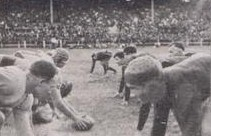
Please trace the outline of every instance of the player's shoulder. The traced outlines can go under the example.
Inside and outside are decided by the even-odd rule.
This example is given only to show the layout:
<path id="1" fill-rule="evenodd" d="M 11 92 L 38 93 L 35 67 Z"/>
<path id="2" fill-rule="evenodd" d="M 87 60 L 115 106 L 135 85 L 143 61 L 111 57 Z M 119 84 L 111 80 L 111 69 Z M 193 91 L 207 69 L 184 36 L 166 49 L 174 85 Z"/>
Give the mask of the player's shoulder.
<path id="1" fill-rule="evenodd" d="M 26 66 L 25 68 L 29 68 L 30 65 L 35 62 L 40 60 L 44 60 L 50 62 L 54 64 L 52 57 L 50 56 L 46 53 L 40 50 L 35 51 L 31 51 L 25 50 L 27 51 L 21 50 L 23 51 L 18 51 L 14 53 L 14 56 L 20 59 L 18 63 L 23 66 L 23 65 L 27 65 Z M 26 63 L 28 64 L 23 64 Z"/>
<path id="2" fill-rule="evenodd" d="M 19 72 L 24 73 L 21 69 L 16 66 L 7 66 L 3 67 L 0 67 L 0 71 L 12 71 L 12 73 L 16 73 Z"/>
<path id="3" fill-rule="evenodd" d="M 5 79 L 6 81 L 6 78 L 8 82 L 11 81 L 14 83 L 17 82 L 18 84 L 22 84 L 20 83 L 26 80 L 26 72 L 16 66 L 7 66 L 5 67 L 0 67 L 0 79 Z"/>
<path id="4" fill-rule="evenodd" d="M 48 54 L 41 50 L 32 51 L 28 50 L 18 50 L 20 51 L 16 51 L 14 54 L 14 56 L 24 59 L 29 59 L 31 61 L 39 60 L 40 59 L 44 59 L 50 61 L 52 61 L 52 59 Z"/>

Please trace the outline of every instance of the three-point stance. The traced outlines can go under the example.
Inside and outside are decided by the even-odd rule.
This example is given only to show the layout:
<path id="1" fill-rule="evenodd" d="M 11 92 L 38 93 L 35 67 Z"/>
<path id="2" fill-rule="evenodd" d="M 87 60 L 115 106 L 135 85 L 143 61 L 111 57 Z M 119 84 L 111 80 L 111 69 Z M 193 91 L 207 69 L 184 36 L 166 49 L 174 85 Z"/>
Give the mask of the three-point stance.
<path id="1" fill-rule="evenodd" d="M 162 68 L 161 63 L 156 59 L 150 56 L 145 56 L 137 58 L 130 62 L 125 72 L 125 78 L 126 82 L 130 88 L 136 91 L 142 102 L 142 105 L 140 109 L 140 114 L 137 129 L 142 130 L 147 119 L 150 110 L 150 106 L 153 102 L 154 106 L 154 122 L 151 135 L 165 135 L 166 128 L 170 109 L 172 110 L 178 123 L 183 135 L 202 135 L 202 121 L 204 116 L 202 109 L 202 105 L 207 98 L 210 97 L 211 92 L 210 85 L 210 79 L 211 59 L 210 55 L 206 54 L 196 54 L 181 62 L 172 66 L 166 68 Z"/>
<path id="2" fill-rule="evenodd" d="M 109 66 L 109 60 L 111 59 L 112 55 L 112 53 L 106 50 L 107 51 L 102 51 L 94 53 L 93 53 L 91 57 L 92 57 L 92 66 L 90 72 L 91 73 L 93 73 L 95 67 L 96 61 L 100 61 L 100 63 L 102 66 L 104 70 L 104 74 L 106 74 L 108 70 L 110 70 L 114 72 L 115 74 L 117 71 L 115 69 Z"/>

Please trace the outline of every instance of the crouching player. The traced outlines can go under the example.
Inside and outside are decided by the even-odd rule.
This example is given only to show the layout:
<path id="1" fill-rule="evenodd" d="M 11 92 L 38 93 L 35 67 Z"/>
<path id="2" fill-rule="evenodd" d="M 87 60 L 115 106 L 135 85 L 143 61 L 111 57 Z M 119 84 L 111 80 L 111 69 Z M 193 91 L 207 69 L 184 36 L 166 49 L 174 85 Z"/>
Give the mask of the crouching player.
<path id="1" fill-rule="evenodd" d="M 173 42 L 175 43 L 171 43 L 169 47 L 168 51 L 170 54 L 170 56 L 193 56 L 191 55 L 195 54 L 195 52 L 187 51 L 185 50 L 185 46 L 183 42 Z"/>
<path id="2" fill-rule="evenodd" d="M 120 84 L 118 93 L 116 93 L 115 97 L 124 97 L 124 99 L 123 104 L 127 105 L 130 97 L 130 90 L 126 85 L 124 77 L 125 70 L 130 61 L 131 61 L 136 58 L 147 55 L 151 55 L 146 53 L 142 54 L 137 54 L 137 50 L 134 46 L 130 46 L 125 48 L 124 49 L 122 53 L 122 51 L 118 52 L 114 55 L 114 57 L 119 65 L 122 66 L 122 76 Z M 162 58 L 158 58 L 163 68 L 171 66 L 184 60 L 191 56 L 189 55 L 185 56 L 184 53 L 184 49 L 185 51 L 184 45 L 181 43 L 176 43 L 178 42 L 171 44 L 169 50 L 169 56 Z M 125 93 L 123 96 L 122 92 L 124 88 L 125 86 Z M 152 57 L 154 57 L 153 55 Z"/>
<path id="3" fill-rule="evenodd" d="M 90 72 L 91 73 L 93 73 L 93 71 L 95 67 L 96 61 L 100 61 L 101 64 L 104 70 L 104 74 L 106 74 L 108 70 L 110 70 L 114 72 L 115 74 L 117 71 L 115 69 L 109 66 L 109 60 L 111 59 L 112 55 L 112 53 L 106 50 L 107 51 L 102 51 L 94 53 L 93 53 L 91 57 L 92 57 L 92 66 Z"/>
<path id="4" fill-rule="evenodd" d="M 61 70 L 62 72 L 61 68 L 63 68 L 66 64 L 69 59 L 69 54 L 67 50 L 62 48 L 58 48 L 51 51 L 52 52 L 47 52 L 48 56 L 45 55 L 47 54 L 42 54 L 43 52 L 23 51 L 19 51 L 14 54 L 14 55 L 23 59 L 39 59 L 45 56 L 46 57 L 52 56 L 51 57 L 54 63 L 57 67 L 58 68 L 58 72 L 56 76 L 58 80 L 58 83 L 60 87 L 60 91 L 62 98 L 64 98 L 68 96 L 72 89 L 72 82 L 67 81 L 62 79 Z M 57 112 L 52 104 L 47 102 L 41 102 L 36 99 L 35 98 L 34 104 L 32 108 L 33 112 L 33 118 L 32 116 L 33 122 L 33 123 L 37 124 L 42 123 L 48 123 L 52 121 L 55 115 L 58 119 L 59 116 Z M 39 92 L 37 89 L 36 92 Z M 46 92 L 44 91 L 42 90 L 42 92 Z"/>
<path id="5" fill-rule="evenodd" d="M 181 130 L 182 135 L 201 135 L 206 133 L 201 131 L 204 130 L 202 123 L 206 122 L 208 115 L 210 115 L 210 111 L 202 111 L 203 105 L 210 96 L 210 79 L 211 59 L 210 55 L 206 54 L 196 54 L 183 61 L 170 67 L 162 68 L 161 63 L 156 59 L 150 56 L 145 56 L 137 58 L 131 61 L 128 66 L 125 72 L 125 80 L 128 85 L 131 89 L 135 90 L 139 97 L 142 103 L 140 110 L 139 120 L 137 128 L 138 130 L 142 130 L 147 119 L 150 109 L 150 105 L 154 103 L 154 121 L 151 135 L 165 135 L 169 113 L 170 110 L 172 110 Z"/>
<path id="6" fill-rule="evenodd" d="M 26 94 L 31 93 L 35 96 L 34 97 L 38 99 L 38 101 L 42 102 L 46 102 L 50 103 L 59 110 L 65 115 L 76 122 L 74 124 L 75 129 L 83 131 L 84 130 L 88 130 L 93 126 L 94 120 L 88 116 L 87 115 L 83 115 L 77 112 L 67 103 L 63 100 L 60 94 L 59 86 L 58 81 L 56 77 L 52 78 L 46 77 L 51 74 L 51 72 L 46 65 L 43 65 L 46 63 L 50 65 L 50 63 L 53 69 L 54 67 L 54 76 L 57 72 L 57 70 L 55 66 L 51 62 L 47 61 L 48 62 L 41 60 L 43 61 L 38 61 L 39 67 L 35 66 L 36 62 L 32 65 L 30 69 L 32 70 L 34 74 L 36 74 L 43 73 L 45 79 L 42 78 L 35 86 L 31 87 L 30 87 L 29 86 L 31 81 L 32 82 L 33 82 L 31 78 L 28 77 L 32 74 L 32 73 L 27 76 L 27 81 L 25 81 L 25 85 L 21 87 L 25 86 L 30 88 L 28 89 L 31 89 L 25 92 Z M 17 133 L 20 135 L 29 135 L 34 134 L 25 130 L 25 131 Z M 19 69 L 14 66 L 10 66 L 17 68 L 19 72 L 15 71 L 18 75 L 25 73 L 24 70 Z M 3 107 L 0 107 L 1 108 L 11 107 L 12 106 L 3 105 Z M 3 86 L 3 91 L 7 92 L 7 90 Z M 8 68 L 7 65 L 6 67 L 2 67 L 1 69 L 4 69 Z M 20 60 L 20 58 L 16 58 L 16 62 Z M 31 111 L 31 107 L 29 105 L 29 112 Z M 1 81 L 0 83 L 4 84 L 5 81 Z M 3 95 L 7 95 L 6 93 L 3 92 Z M 12 75 L 12 77 L 16 77 L 18 76 Z M 3 119 L 0 119 L 1 121 L 6 117 L 2 117 Z M 31 106 L 33 105 L 33 101 L 32 100 Z M 5 99 L 1 97 L 1 99 L 3 99 L 4 100 Z M 45 73 L 47 76 L 44 75 Z M 8 76 L 8 75 L 9 74 L 5 75 Z M 3 114 L 2 111 L 1 114 Z M 23 60 L 22 58 L 21 61 Z M 22 82 L 17 82 L 20 83 Z M 12 90 L 15 91 L 17 90 Z M 44 91 L 46 92 L 41 92 Z M 6 97 L 9 98 L 8 96 Z M 30 129 L 32 128 L 27 128 Z M 0 104 L 2 106 L 1 103 Z"/>
<path id="7" fill-rule="evenodd" d="M 23 71 L 19 68 L 15 66 L 12 66 L 0 67 L 0 107 L 3 108 L 12 108 L 13 113 L 15 122 L 15 127 L 18 134 L 19 135 L 33 135 L 32 127 L 30 121 L 31 109 L 33 102 L 33 96 L 32 94 L 36 86 L 37 86 L 43 81 L 48 81 L 52 79 L 55 75 L 56 73 L 56 69 L 50 62 L 44 61 L 37 61 L 31 66 L 28 72 Z M 5 118 L 4 114 L 0 111 L 0 120 L 1 120 L 0 124 L 3 125 Z M 2 127 L 1 125 L 0 128 Z"/>
<path id="8" fill-rule="evenodd" d="M 29 58 L 35 60 L 41 59 L 45 59 L 54 63 L 56 67 L 57 65 L 57 73 L 55 77 L 54 76 L 54 80 L 53 84 L 55 84 L 57 88 L 53 91 L 60 95 L 61 101 L 64 105 L 63 107 L 66 106 L 66 108 L 75 113 L 78 115 L 79 113 L 70 106 L 63 98 L 67 96 L 71 92 L 72 88 L 72 83 L 65 80 L 63 80 L 61 73 L 61 68 L 63 68 L 66 64 L 69 59 L 69 54 L 67 50 L 62 48 L 58 48 L 50 52 L 47 52 L 48 55 L 42 52 L 21 51 L 16 53 L 15 52 L 15 56 L 22 56 L 20 57 L 24 59 L 22 60 L 29 60 Z M 57 105 L 52 100 L 45 97 L 41 99 L 35 98 L 34 104 L 32 108 L 33 110 L 33 122 L 36 123 L 47 123 L 52 121 L 54 116 L 58 117 L 58 113 L 56 112 L 56 108 L 62 112 L 67 116 L 71 118 L 70 116 L 57 107 Z M 51 88 L 50 89 L 51 83 L 41 83 L 34 91 L 35 93 L 39 95 L 44 94 L 44 95 L 48 93 Z M 93 119 L 86 115 L 81 115 L 79 116 L 83 118 L 81 119 L 89 120 L 89 124 L 85 127 L 81 127 L 75 123 L 74 122 L 74 127 L 78 130 L 87 130 L 91 128 L 93 123 Z"/>
<path id="9" fill-rule="evenodd" d="M 169 45 L 168 53 L 169 52 L 168 56 L 167 56 L 163 58 L 159 58 L 159 60 L 161 63 L 163 68 L 171 66 L 182 61 L 186 59 L 196 53 L 192 52 L 185 52 L 185 47 L 183 43 L 181 42 L 175 42 Z"/>
<path id="10" fill-rule="evenodd" d="M 116 52 L 114 56 L 114 58 L 117 62 L 118 65 L 121 66 L 122 70 L 122 75 L 120 83 L 118 92 L 113 96 L 116 98 L 118 97 L 123 98 L 123 103 L 121 104 L 126 105 L 127 105 L 130 97 L 130 90 L 126 85 L 124 77 L 126 66 L 127 68 L 128 62 L 129 61 L 125 61 L 125 60 L 130 58 L 133 55 L 137 53 L 137 51 L 136 47 L 132 46 L 128 46 L 123 49 L 123 51 Z M 123 95 L 123 91 L 124 89 L 124 93 Z"/>

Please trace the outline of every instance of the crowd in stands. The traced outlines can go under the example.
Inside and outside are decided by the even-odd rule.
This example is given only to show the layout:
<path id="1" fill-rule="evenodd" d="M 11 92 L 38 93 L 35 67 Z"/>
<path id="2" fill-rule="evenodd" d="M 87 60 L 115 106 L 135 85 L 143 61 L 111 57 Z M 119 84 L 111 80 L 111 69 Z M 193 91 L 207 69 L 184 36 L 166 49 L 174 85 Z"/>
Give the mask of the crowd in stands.
<path id="1" fill-rule="evenodd" d="M 135 4 L 129 1 L 111 2 L 99 4 L 83 3 L 78 3 L 71 1 L 53 3 L 54 19 L 54 24 L 50 24 L 50 14 L 48 1 L 39 0 L 39 2 L 35 1 L 28 3 L 24 2 L 16 3 L 1 3 L 0 20 L 0 42 L 7 43 L 15 43 L 19 41 L 25 40 L 29 43 L 40 43 L 44 40 L 48 43 L 53 37 L 61 40 L 65 43 L 79 43 L 81 44 L 114 42 L 119 43 L 126 43 L 130 42 L 141 43 L 149 42 L 155 40 L 165 40 L 169 41 L 178 40 L 189 38 L 191 40 L 197 41 L 201 39 L 206 40 L 211 40 L 211 31 L 210 0 L 204 0 L 205 4 L 190 3 L 183 3 L 179 0 L 179 2 L 163 3 L 156 3 L 154 8 L 154 22 L 152 16 L 151 2 L 147 0 L 141 0 L 140 3 L 136 2 Z"/>

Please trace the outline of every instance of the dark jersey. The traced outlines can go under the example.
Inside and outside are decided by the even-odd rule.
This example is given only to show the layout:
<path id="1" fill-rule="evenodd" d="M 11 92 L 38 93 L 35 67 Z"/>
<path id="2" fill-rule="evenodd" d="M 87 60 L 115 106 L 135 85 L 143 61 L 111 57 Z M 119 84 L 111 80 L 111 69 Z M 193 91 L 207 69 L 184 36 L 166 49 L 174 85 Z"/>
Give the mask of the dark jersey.
<path id="1" fill-rule="evenodd" d="M 101 52 L 93 53 L 92 58 L 93 59 L 97 61 L 109 61 L 112 56 L 112 53 L 107 51 L 105 51 Z"/>

